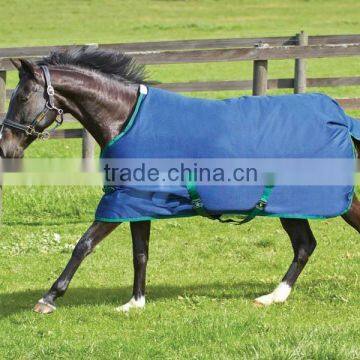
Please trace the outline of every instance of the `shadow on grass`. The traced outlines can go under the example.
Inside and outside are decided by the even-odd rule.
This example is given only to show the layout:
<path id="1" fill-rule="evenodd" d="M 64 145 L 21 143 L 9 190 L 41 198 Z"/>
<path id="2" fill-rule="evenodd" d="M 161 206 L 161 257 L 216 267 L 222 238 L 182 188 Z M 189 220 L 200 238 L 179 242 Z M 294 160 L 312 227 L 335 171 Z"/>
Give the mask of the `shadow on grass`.
<path id="1" fill-rule="evenodd" d="M 246 299 L 251 300 L 270 291 L 273 285 L 254 282 L 238 282 L 234 284 L 213 283 L 205 284 L 196 284 L 184 286 L 150 285 L 147 288 L 147 296 L 152 302 L 161 299 L 176 299 L 180 296 L 206 296 L 213 299 Z M 70 288 L 64 298 L 59 299 L 57 303 L 61 308 L 81 306 L 107 305 L 118 306 L 128 301 L 132 291 L 131 287 L 119 287 L 115 288 Z M 21 312 L 30 310 L 46 291 L 43 289 L 38 289 L 2 294 L 0 294 L 0 319 Z"/>
<path id="2" fill-rule="evenodd" d="M 48 220 L 44 219 L 46 220 L 35 221 L 29 220 L 30 221 L 9 220 L 2 221 L 2 225 L 11 226 L 26 226 L 30 227 L 45 226 L 54 226 L 59 225 L 63 226 L 65 222 L 66 225 L 87 224 L 89 225 L 91 224 L 93 220 L 92 219 L 88 220 L 80 220 L 82 219 L 69 221 L 68 220 L 64 221 L 61 219 L 55 220 Z"/>

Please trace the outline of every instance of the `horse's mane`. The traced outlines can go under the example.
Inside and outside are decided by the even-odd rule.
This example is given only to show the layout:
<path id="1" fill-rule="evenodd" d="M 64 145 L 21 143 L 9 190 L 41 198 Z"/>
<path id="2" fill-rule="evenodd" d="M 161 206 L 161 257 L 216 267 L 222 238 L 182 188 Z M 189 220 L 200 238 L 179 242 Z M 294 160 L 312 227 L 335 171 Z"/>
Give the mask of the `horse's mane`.
<path id="1" fill-rule="evenodd" d="M 125 81 L 133 83 L 145 83 L 146 79 L 145 69 L 143 65 L 136 63 L 133 58 L 124 54 L 115 51 L 94 49 L 92 46 L 84 46 L 82 47 L 76 47 L 63 50 L 56 50 L 51 52 L 50 55 L 43 58 L 37 62 L 38 65 L 53 66 L 72 66 L 96 71 L 121 81 Z"/>

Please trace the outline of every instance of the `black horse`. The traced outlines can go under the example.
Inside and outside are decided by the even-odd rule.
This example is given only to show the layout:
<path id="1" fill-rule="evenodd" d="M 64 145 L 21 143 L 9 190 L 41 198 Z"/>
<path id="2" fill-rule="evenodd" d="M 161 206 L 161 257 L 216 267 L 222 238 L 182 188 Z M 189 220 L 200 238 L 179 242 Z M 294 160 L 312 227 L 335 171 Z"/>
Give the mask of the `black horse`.
<path id="1" fill-rule="evenodd" d="M 57 51 L 35 63 L 25 60 L 13 61 L 14 66 L 19 70 L 20 81 L 12 97 L 2 130 L 2 138 L 0 142 L 0 156 L 4 158 L 21 158 L 25 149 L 36 139 L 47 135 L 46 129 L 56 122 L 61 123 L 63 113 L 70 113 L 88 130 L 102 148 L 123 130 L 136 103 L 140 84 L 145 84 L 144 68 L 134 62 L 132 58 L 116 52 L 95 50 L 87 48 L 80 48 L 67 51 Z M 259 305 L 268 305 L 285 301 L 289 295 L 292 287 L 303 269 L 316 246 L 316 241 L 307 220 L 281 218 L 281 224 L 290 237 L 294 252 L 294 258 L 280 284 L 272 293 L 256 298 L 255 303 Z M 68 263 L 60 276 L 35 307 L 35 311 L 42 313 L 50 313 L 56 309 L 55 302 L 58 297 L 64 295 L 76 271 L 85 257 L 91 253 L 95 246 L 121 224 L 95 221 L 78 242 Z M 130 222 L 133 246 L 134 280 L 132 299 L 118 309 L 124 311 L 134 308 L 141 308 L 145 306 L 145 282 L 150 232 L 150 221 Z M 351 208 L 343 217 L 347 223 L 360 232 L 360 202 L 354 197 Z"/>

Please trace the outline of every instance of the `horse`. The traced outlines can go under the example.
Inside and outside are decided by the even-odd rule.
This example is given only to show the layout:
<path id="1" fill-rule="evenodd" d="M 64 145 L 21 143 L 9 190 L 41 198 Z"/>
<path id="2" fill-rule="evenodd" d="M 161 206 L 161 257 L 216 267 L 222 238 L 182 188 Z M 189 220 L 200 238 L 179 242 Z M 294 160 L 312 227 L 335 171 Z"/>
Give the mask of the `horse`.
<path id="1" fill-rule="evenodd" d="M 48 137 L 48 129 L 55 124 L 55 128 L 62 123 L 63 114 L 68 113 L 78 120 L 90 133 L 102 149 L 126 127 L 138 100 L 140 86 L 148 84 L 144 67 L 136 62 L 130 56 L 113 51 L 107 51 L 84 47 L 61 51 L 55 51 L 35 62 L 24 59 L 12 60 L 13 64 L 19 73 L 19 82 L 11 98 L 6 117 L 1 127 L 0 158 L 22 158 L 26 148 L 36 139 Z M 254 299 L 255 305 L 266 306 L 276 303 L 283 303 L 287 300 L 294 285 L 316 247 L 316 241 L 307 219 L 289 218 L 280 218 L 280 222 L 290 239 L 294 255 L 289 267 L 278 286 L 270 293 Z M 39 313 L 48 314 L 56 310 L 56 299 L 64 295 L 74 275 L 84 259 L 93 251 L 96 246 L 119 226 L 122 222 L 106 222 L 95 220 L 77 243 L 65 268 L 46 294 L 36 303 L 34 310 Z M 145 285 L 149 248 L 151 220 L 130 222 L 133 252 L 134 277 L 132 295 L 127 303 L 116 309 L 120 311 L 145 308 Z M 342 215 L 343 219 L 360 233 L 360 203 L 354 194 L 350 209 Z"/>

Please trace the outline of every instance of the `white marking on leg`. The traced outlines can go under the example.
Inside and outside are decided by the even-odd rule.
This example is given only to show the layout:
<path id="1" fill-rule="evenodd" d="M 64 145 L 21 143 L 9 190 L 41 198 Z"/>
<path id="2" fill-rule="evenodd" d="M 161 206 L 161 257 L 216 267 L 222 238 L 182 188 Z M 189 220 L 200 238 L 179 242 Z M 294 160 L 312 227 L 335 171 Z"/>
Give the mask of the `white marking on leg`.
<path id="1" fill-rule="evenodd" d="M 265 295 L 262 296 L 255 299 L 255 303 L 265 306 L 268 306 L 274 303 L 281 303 L 285 302 L 288 297 L 289 296 L 291 291 L 291 287 L 285 282 L 281 282 L 278 286 L 272 293 Z"/>
<path id="2" fill-rule="evenodd" d="M 273 294 L 274 302 L 281 303 L 286 301 L 291 292 L 291 287 L 285 282 L 281 282 L 277 288 L 273 291 Z"/>
<path id="3" fill-rule="evenodd" d="M 132 297 L 129 302 L 123 305 L 116 308 L 116 311 L 123 312 L 128 312 L 130 309 L 134 308 L 141 309 L 145 307 L 145 296 L 141 296 L 140 298 L 136 299 L 134 298 L 136 297 Z"/>

